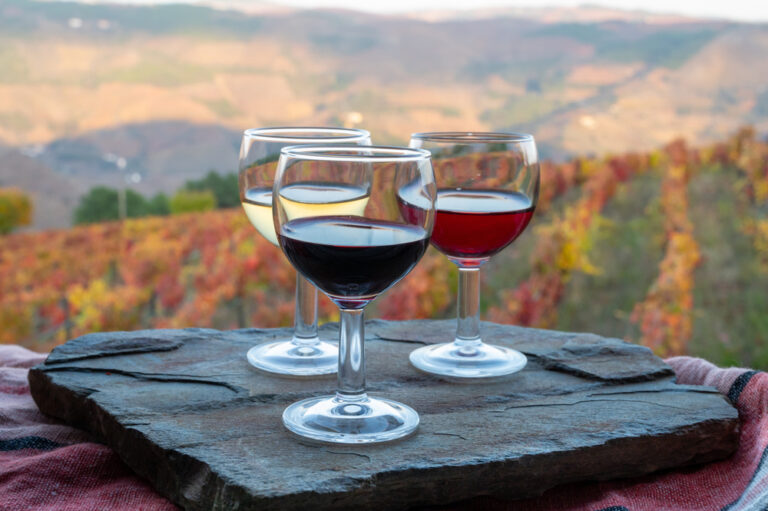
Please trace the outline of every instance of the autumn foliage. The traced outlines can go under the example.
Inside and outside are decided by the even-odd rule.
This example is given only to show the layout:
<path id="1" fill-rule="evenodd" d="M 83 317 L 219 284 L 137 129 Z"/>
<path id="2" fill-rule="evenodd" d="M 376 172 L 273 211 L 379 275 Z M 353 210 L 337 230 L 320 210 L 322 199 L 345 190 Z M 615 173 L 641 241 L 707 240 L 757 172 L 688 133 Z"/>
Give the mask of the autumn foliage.
<path id="1" fill-rule="evenodd" d="M 19 227 L 25 226 L 31 224 L 33 208 L 32 202 L 28 196 L 21 190 L 14 188 L 0 188 L 0 235 L 9 233 Z"/>
<path id="2" fill-rule="evenodd" d="M 293 314 L 294 272 L 278 248 L 261 239 L 239 208 L 96 224 L 66 230 L 5 235 L 0 246 L 0 342 L 22 343 L 43 350 L 89 331 L 166 327 L 211 326 L 221 328 L 290 325 Z M 542 163 L 541 195 L 532 226 L 534 247 L 527 262 L 530 272 L 513 287 L 493 296 L 483 293 L 489 303 L 483 319 L 537 327 L 557 326 L 558 307 L 574 274 L 599 274 L 602 270 L 590 257 L 595 232 L 603 226 L 605 209 L 620 188 L 642 174 L 659 175 L 658 205 L 663 218 L 662 249 L 655 280 L 638 284 L 648 290 L 632 310 L 628 321 L 636 327 L 636 340 L 663 354 L 685 353 L 692 334 L 694 274 L 703 257 L 689 213 L 688 181 L 705 169 L 734 168 L 741 198 L 765 213 L 744 219 L 741 227 L 760 256 L 764 271 L 768 272 L 768 211 L 761 205 L 768 205 L 768 143 L 759 140 L 753 131 L 746 128 L 727 141 L 693 149 L 680 140 L 651 153 L 614 155 L 600 158 L 579 158 L 560 164 Z M 376 302 L 376 316 L 393 319 L 451 316 L 455 301 L 455 268 L 444 256 L 431 249 L 409 276 Z M 320 298 L 321 321 L 336 319 L 336 309 L 326 298 Z M 7 200 L 15 200 L 17 192 L 1 191 L 0 215 Z M 32 211 L 23 208 L 22 222 Z"/>
<path id="3" fill-rule="evenodd" d="M 592 230 L 599 226 L 601 212 L 620 184 L 643 172 L 657 172 L 661 174 L 660 206 L 664 220 L 665 254 L 659 265 L 657 278 L 650 285 L 644 300 L 636 304 L 629 320 L 639 327 L 639 337 L 627 339 L 646 345 L 663 355 L 686 353 L 692 333 L 694 273 L 702 257 L 689 216 L 687 187 L 690 176 L 704 166 L 737 167 L 743 176 L 741 195 L 754 203 L 768 205 L 768 143 L 759 141 L 752 129 L 743 129 L 729 141 L 693 150 L 682 140 L 675 141 L 662 150 L 643 155 L 632 154 L 595 160 L 578 159 L 555 169 L 567 178 L 556 180 L 557 186 L 551 188 L 557 196 L 570 186 L 580 186 L 580 197 L 549 222 L 535 227 L 536 247 L 531 257 L 531 275 L 514 289 L 502 292 L 499 304 L 491 307 L 489 317 L 496 321 L 539 327 L 555 327 L 557 318 L 558 306 L 572 272 L 595 274 L 600 272 L 589 259 Z M 745 219 L 743 231 L 751 236 L 765 271 L 768 271 L 768 218 L 762 217 Z"/>
<path id="4" fill-rule="evenodd" d="M 683 141 L 677 141 L 666 148 L 670 162 L 663 176 L 661 187 L 661 206 L 665 220 L 666 252 L 660 264 L 658 277 L 651 286 L 644 301 L 636 304 L 630 320 L 640 325 L 641 333 L 639 341 L 663 355 L 678 355 L 684 353 L 692 332 L 693 294 L 694 271 L 701 258 L 698 244 L 694 239 L 693 226 L 688 217 L 688 201 L 687 186 L 692 167 L 689 161 L 687 149 Z"/>
<path id="5" fill-rule="evenodd" d="M 590 231 L 598 225 L 602 208 L 613 195 L 620 183 L 628 180 L 634 175 L 648 169 L 651 159 L 648 155 L 627 154 L 623 156 L 603 159 L 578 159 L 559 167 L 543 166 L 542 182 L 546 183 L 549 176 L 559 185 L 554 192 L 564 193 L 570 185 L 580 184 L 582 195 L 573 205 L 566 206 L 562 214 L 556 215 L 550 223 L 536 227 L 536 248 L 531 259 L 532 271 L 530 276 L 515 289 L 503 292 L 499 306 L 491 308 L 490 315 L 492 320 L 536 327 L 554 327 L 558 305 L 565 286 L 572 272 L 596 273 L 600 271 L 589 261 Z"/>
<path id="6" fill-rule="evenodd" d="M 240 327 L 289 325 L 292 320 L 295 273 L 279 249 L 261 239 L 240 209 L 158 218 L 136 219 L 83 226 L 67 230 L 5 236 L 0 247 L 0 342 L 22 342 L 38 348 L 55 345 L 75 336 L 94 331 L 196 326 Z M 380 305 L 385 317 L 404 318 L 411 314 L 429 316 L 437 305 L 450 301 L 447 279 L 449 263 L 437 254 L 429 254 L 410 277 L 411 286 L 402 282 Z M 327 299 L 320 300 L 320 316 L 325 320 L 335 316 L 337 310 Z"/>

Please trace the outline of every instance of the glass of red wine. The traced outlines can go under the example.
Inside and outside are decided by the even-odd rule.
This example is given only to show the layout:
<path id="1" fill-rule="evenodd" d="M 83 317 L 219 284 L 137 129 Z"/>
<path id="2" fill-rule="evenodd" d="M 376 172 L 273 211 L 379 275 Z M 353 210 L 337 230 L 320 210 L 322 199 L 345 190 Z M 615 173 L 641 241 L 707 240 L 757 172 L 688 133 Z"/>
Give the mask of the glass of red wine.
<path id="1" fill-rule="evenodd" d="M 411 271 L 427 249 L 434 221 L 434 205 L 436 190 L 429 152 L 417 149 L 368 146 L 288 146 L 282 150 L 273 194 L 273 214 L 279 244 L 290 261 L 299 272 L 322 291 L 339 307 L 341 316 L 338 361 L 338 387 L 335 395 L 309 398 L 292 404 L 284 411 L 283 421 L 288 430 L 300 436 L 323 442 L 354 444 L 385 442 L 409 435 L 417 429 L 420 417 L 413 409 L 396 401 L 368 396 L 365 387 L 364 307 Z M 365 199 L 354 211 L 339 211 L 337 188 L 360 190 Z M 407 196 L 411 209 L 410 215 L 401 215 L 398 199 Z"/>
<path id="2" fill-rule="evenodd" d="M 486 344 L 481 340 L 479 315 L 480 297 L 480 267 L 517 238 L 529 224 L 537 203 L 540 181 L 537 151 L 533 135 L 509 133 L 436 132 L 412 134 L 410 146 L 429 150 L 432 154 L 437 185 L 436 218 L 431 243 L 458 266 L 459 280 L 457 311 L 458 328 L 453 342 L 427 346 L 410 353 L 410 361 L 418 369 L 431 374 L 466 381 L 504 376 L 520 371 L 528 361 L 523 354 L 510 348 Z"/>
<path id="3" fill-rule="evenodd" d="M 282 148 L 290 145 L 320 143 L 360 145 L 370 145 L 370 135 L 366 130 L 338 128 L 286 127 L 246 129 L 242 138 L 239 161 L 239 183 L 241 203 L 250 222 L 265 239 L 274 245 L 278 244 L 272 216 L 272 192 L 277 164 Z M 335 343 L 320 340 L 318 336 L 317 319 L 317 290 L 297 272 L 294 329 L 292 336 L 252 347 L 247 353 L 247 359 L 254 367 L 274 374 L 295 377 L 307 377 L 335 373 L 337 367 L 338 349 Z M 337 209 L 346 211 L 364 199 L 356 189 L 336 188 L 330 193 L 335 193 Z"/>

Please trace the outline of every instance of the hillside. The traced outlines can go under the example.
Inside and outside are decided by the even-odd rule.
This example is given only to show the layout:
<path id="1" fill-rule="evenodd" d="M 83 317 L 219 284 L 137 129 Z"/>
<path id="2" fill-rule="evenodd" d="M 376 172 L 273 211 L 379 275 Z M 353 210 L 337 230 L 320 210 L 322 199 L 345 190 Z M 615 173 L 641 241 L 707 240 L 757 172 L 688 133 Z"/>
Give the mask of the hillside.
<path id="1" fill-rule="evenodd" d="M 81 194 L 85 192 L 87 184 L 84 183 L 80 186 L 35 159 L 23 154 L 15 148 L 0 147 L 0 187 L 9 186 L 19 187 L 27 192 L 34 203 L 33 222 L 34 227 L 38 229 L 64 228 L 71 225 L 71 213 L 74 209 Z"/>
<path id="2" fill-rule="evenodd" d="M 578 23 L 541 13 L 525 17 L 513 11 L 502 16 L 429 22 L 416 19 L 374 16 L 348 11 L 300 11 L 252 15 L 193 6 L 125 6 L 1 0 L 0 45 L 0 139 L 12 144 L 45 143 L 123 124 L 165 120 L 224 125 L 237 131 L 247 126 L 277 124 L 344 124 L 350 112 L 362 113 L 362 123 L 382 142 L 405 142 L 411 130 L 517 128 L 533 130 L 554 156 L 578 153 L 651 149 L 679 134 L 696 141 L 721 138 L 746 122 L 765 128 L 767 62 L 762 57 L 768 48 L 767 27 L 720 22 L 634 18 Z"/>
<path id="3" fill-rule="evenodd" d="M 720 363 L 768 369 L 768 321 L 765 314 L 768 283 L 768 143 L 757 139 L 751 130 L 743 130 L 726 141 L 694 149 L 679 140 L 661 150 L 570 160 L 561 164 L 545 163 L 542 167 L 542 193 L 531 227 L 510 247 L 484 267 L 483 318 L 501 322 L 574 331 L 590 331 L 647 345 L 662 355 L 692 353 Z M 220 328 L 285 325 L 291 321 L 293 272 L 280 251 L 257 235 L 240 209 L 93 225 L 66 230 L 7 235 L 0 246 L 0 342 L 19 342 L 40 351 L 84 332 L 149 327 L 212 326 Z M 431 249 L 411 274 L 372 306 L 369 315 L 383 318 L 452 317 L 455 313 L 456 271 L 444 256 Z M 320 311 L 324 320 L 336 318 L 335 308 L 323 298 Z"/>
<path id="4" fill-rule="evenodd" d="M 78 196 L 95 184 L 122 186 L 123 178 L 113 162 L 124 157 L 129 170 L 143 175 L 140 192 L 169 191 L 211 169 L 226 171 L 234 169 L 239 133 L 244 127 L 281 124 L 360 125 L 372 131 L 375 143 L 405 143 L 411 131 L 515 128 L 535 133 L 543 156 L 561 159 L 570 155 L 652 149 L 679 135 L 697 143 L 721 138 L 747 122 L 768 130 L 768 60 L 768 27 L 686 19 L 592 8 L 516 10 L 455 14 L 432 21 L 417 17 L 383 17 L 348 11 L 288 11 L 253 2 L 249 13 L 188 5 L 134 6 L 19 0 L 0 0 L 0 143 L 18 147 L 34 159 L 36 171 L 24 178 L 29 163 L 10 151 L 0 156 L 0 171 L 4 184 L 20 186 L 56 206 L 39 204 L 35 227 L 62 226 Z M 68 184 L 46 189 L 34 175 L 51 170 Z"/>

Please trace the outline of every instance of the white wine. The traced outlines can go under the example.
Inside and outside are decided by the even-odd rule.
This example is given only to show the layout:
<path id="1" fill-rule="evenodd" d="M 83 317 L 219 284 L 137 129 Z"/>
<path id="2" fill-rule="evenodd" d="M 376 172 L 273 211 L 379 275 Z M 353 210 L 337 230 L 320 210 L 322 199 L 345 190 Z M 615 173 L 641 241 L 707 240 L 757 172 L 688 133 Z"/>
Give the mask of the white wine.
<path id="1" fill-rule="evenodd" d="M 280 190 L 281 202 L 288 220 L 292 220 L 312 216 L 331 216 L 362 215 L 369 200 L 369 193 L 367 188 L 334 183 L 310 182 L 285 186 Z"/>
<path id="2" fill-rule="evenodd" d="M 247 190 L 241 203 L 250 222 L 258 231 L 261 235 L 274 245 L 278 245 L 273 222 L 272 209 L 272 188 L 252 188 Z"/>
<path id="3" fill-rule="evenodd" d="M 362 215 L 369 200 L 369 191 L 365 188 L 333 183 L 301 183 L 284 187 L 281 191 L 282 205 L 289 220 L 313 216 L 331 216 Z M 247 216 L 254 227 L 269 241 L 274 245 L 278 245 L 277 237 L 274 228 L 272 213 L 272 188 L 251 188 L 246 191 L 242 203 Z"/>

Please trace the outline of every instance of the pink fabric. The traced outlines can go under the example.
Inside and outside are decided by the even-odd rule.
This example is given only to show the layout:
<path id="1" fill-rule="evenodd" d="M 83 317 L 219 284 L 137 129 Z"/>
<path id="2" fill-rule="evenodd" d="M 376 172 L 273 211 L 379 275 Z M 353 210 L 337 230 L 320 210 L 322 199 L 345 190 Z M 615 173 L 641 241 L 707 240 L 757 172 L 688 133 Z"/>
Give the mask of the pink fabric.
<path id="1" fill-rule="evenodd" d="M 132 474 L 111 449 L 92 441 L 87 433 L 64 425 L 41 414 L 30 397 L 27 382 L 27 368 L 43 361 L 46 357 L 16 346 L 0 346 L 0 510 L 127 510 L 167 511 L 179 509 L 155 492 L 146 482 Z M 720 369 L 703 360 L 689 357 L 675 357 L 666 361 L 675 369 L 679 383 L 714 386 L 736 403 L 741 419 L 741 437 L 737 452 L 727 460 L 633 479 L 565 485 L 551 490 L 538 498 L 519 501 L 500 501 L 489 498 L 481 498 L 450 506 L 449 509 L 474 509 L 532 511 L 598 511 L 688 511 L 699 510 L 764 511 L 768 509 L 768 374 L 742 369 Z"/>
<path id="2" fill-rule="evenodd" d="M 565 485 L 552 489 L 540 497 L 526 500 L 502 502 L 491 498 L 477 499 L 452 507 L 452 509 L 471 509 L 523 511 L 671 511 L 768 511 L 768 374 L 736 368 L 721 369 L 704 360 L 690 357 L 676 357 L 665 360 L 675 369 L 678 383 L 715 386 L 721 393 L 735 400 L 741 421 L 740 443 L 735 454 L 723 461 L 632 479 Z"/>
<path id="3" fill-rule="evenodd" d="M 665 361 L 672 366 L 676 374 L 678 383 L 711 386 L 717 388 L 722 394 L 727 395 L 729 391 L 738 377 L 748 371 L 748 369 L 742 368 L 733 368 L 721 369 L 706 360 L 684 356 L 670 358 Z"/>
<path id="4" fill-rule="evenodd" d="M 154 491 L 147 483 L 132 473 L 109 447 L 93 442 L 87 433 L 65 425 L 40 413 L 30 395 L 27 380 L 28 368 L 43 361 L 47 357 L 16 346 L 0 345 L 0 510 L 16 511 L 39 510 L 74 511 L 133 510 L 142 511 L 176 511 L 177 507 Z"/>

